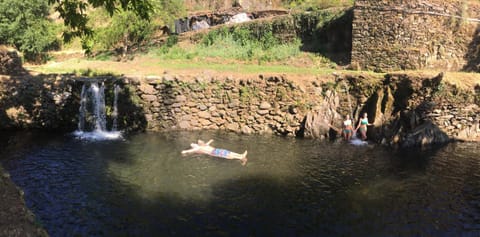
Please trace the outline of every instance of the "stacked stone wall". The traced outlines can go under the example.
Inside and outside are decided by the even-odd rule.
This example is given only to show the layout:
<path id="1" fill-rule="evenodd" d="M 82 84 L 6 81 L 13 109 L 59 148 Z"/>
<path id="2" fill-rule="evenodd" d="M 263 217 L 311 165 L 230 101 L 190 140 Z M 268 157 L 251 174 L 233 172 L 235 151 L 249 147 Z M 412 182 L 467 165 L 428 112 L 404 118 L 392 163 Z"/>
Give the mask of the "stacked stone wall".
<path id="1" fill-rule="evenodd" d="M 179 76 L 166 75 L 162 77 L 144 80 L 134 79 L 137 88 L 136 92 L 142 100 L 142 106 L 146 111 L 147 130 L 167 130 L 171 129 L 194 130 L 206 129 L 225 130 L 247 133 L 272 133 L 290 136 L 295 136 L 300 132 L 303 119 L 307 111 L 319 105 L 323 100 L 322 89 L 319 85 L 311 83 L 303 86 L 298 85 L 280 76 L 272 76 L 238 80 L 233 78 L 197 77 L 192 80 L 186 81 Z"/>
<path id="2" fill-rule="evenodd" d="M 469 55 L 469 51 L 476 47 L 473 43 L 480 20 L 480 9 L 479 4 L 473 1 L 458 0 L 454 1 L 439 1 L 435 0 L 425 1 L 405 1 L 397 0 L 393 1 L 363 0 L 356 0 L 354 10 L 354 17 L 352 29 L 352 66 L 359 68 L 374 70 L 423 69 L 436 69 L 456 71 L 465 68 L 474 55 Z"/>
<path id="3" fill-rule="evenodd" d="M 56 129 L 61 130 L 67 129 L 72 129 L 78 114 L 79 95 L 76 91 L 81 91 L 81 83 L 72 79 L 72 75 L 63 75 L 37 76 L 24 75 L 26 76 L 0 76 L 0 106 L 2 109 L 0 112 L 0 129 L 43 129 L 52 130 Z"/>
<path id="4" fill-rule="evenodd" d="M 147 122 L 146 130 L 158 131 L 175 129 L 186 130 L 199 130 L 203 129 L 224 130 L 246 133 L 270 133 L 289 136 L 301 136 L 317 138 L 326 138 L 331 136 L 332 128 L 341 128 L 342 117 L 349 113 L 356 119 L 362 112 L 368 112 L 371 116 L 374 128 L 370 129 L 370 136 L 373 140 L 385 142 L 389 144 L 406 144 L 411 145 L 441 143 L 456 139 L 473 141 L 480 139 L 480 94 L 472 90 L 462 90 L 442 81 L 444 75 L 432 76 L 410 76 L 406 74 L 390 74 L 381 79 L 366 79 L 361 75 L 337 75 L 326 81 L 311 81 L 307 83 L 297 84 L 283 77 L 276 76 L 237 80 L 232 78 L 198 77 L 194 81 L 186 82 L 179 77 L 167 75 L 155 79 L 145 80 L 136 80 L 136 93 L 141 99 Z M 411 136 L 419 134 L 420 138 Z"/>

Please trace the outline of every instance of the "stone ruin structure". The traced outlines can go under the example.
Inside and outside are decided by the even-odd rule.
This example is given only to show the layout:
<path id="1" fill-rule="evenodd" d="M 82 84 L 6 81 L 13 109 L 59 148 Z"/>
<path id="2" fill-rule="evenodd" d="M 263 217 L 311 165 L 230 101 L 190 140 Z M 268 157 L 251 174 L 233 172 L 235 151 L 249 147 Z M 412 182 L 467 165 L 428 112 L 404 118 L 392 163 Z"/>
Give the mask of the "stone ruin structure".
<path id="1" fill-rule="evenodd" d="M 479 1 L 455 0 L 446 1 L 432 0 L 355 0 L 354 15 L 352 31 L 352 47 L 351 64 L 354 69 L 365 69 L 382 71 L 410 69 L 440 69 L 450 71 L 466 70 L 479 71 L 479 56 L 480 5 Z"/>
<path id="2" fill-rule="evenodd" d="M 235 7 L 227 10 L 212 12 L 201 12 L 191 15 L 187 17 L 175 20 L 175 33 L 180 34 L 185 32 L 192 31 L 209 28 L 213 26 L 225 24 L 231 24 L 240 23 L 256 19 L 279 15 L 287 14 L 287 11 L 283 10 L 262 10 L 246 12 L 244 8 L 239 7 Z"/>

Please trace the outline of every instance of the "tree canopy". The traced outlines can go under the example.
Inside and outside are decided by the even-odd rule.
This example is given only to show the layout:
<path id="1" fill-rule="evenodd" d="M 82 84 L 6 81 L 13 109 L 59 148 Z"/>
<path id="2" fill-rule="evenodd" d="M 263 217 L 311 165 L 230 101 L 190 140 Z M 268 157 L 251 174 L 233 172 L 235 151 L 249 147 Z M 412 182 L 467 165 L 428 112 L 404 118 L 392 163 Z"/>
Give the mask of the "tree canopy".
<path id="1" fill-rule="evenodd" d="M 39 56 L 45 61 L 45 52 L 59 46 L 58 34 L 63 30 L 63 41 L 68 42 L 77 37 L 81 39 L 83 48 L 87 53 L 91 52 L 94 44 L 101 44 L 104 49 L 131 46 L 148 40 L 156 25 L 172 24 L 174 19 L 184 11 L 183 1 L 171 0 L 0 0 L 0 44 L 12 45 L 24 54 L 25 59 L 39 61 Z M 57 12 L 63 20 L 63 28 L 51 18 L 53 12 Z M 98 12 L 96 17 L 91 18 L 93 12 Z M 102 19 L 98 22 L 98 13 Z M 108 19 L 102 16 L 109 16 Z"/>
<path id="2" fill-rule="evenodd" d="M 38 61 L 42 59 L 38 57 L 45 51 L 57 45 L 56 29 L 52 21 L 48 19 L 49 11 L 49 7 L 46 0 L 31 0 L 27 1 L 21 0 L 0 0 L 0 44 L 12 45 L 22 52 L 27 60 L 33 60 Z"/>
<path id="3" fill-rule="evenodd" d="M 110 15 L 112 15 L 119 9 L 132 11 L 137 15 L 144 19 L 148 19 L 150 16 L 153 9 L 150 0 L 71 0 L 48 0 L 48 3 L 54 5 L 54 9 L 59 13 L 61 18 L 63 18 L 65 25 L 69 28 L 64 33 L 64 40 L 68 41 L 75 37 L 83 37 L 92 33 L 92 29 L 87 25 L 88 19 L 87 10 L 90 8 L 96 8 L 101 7 L 105 8 Z"/>

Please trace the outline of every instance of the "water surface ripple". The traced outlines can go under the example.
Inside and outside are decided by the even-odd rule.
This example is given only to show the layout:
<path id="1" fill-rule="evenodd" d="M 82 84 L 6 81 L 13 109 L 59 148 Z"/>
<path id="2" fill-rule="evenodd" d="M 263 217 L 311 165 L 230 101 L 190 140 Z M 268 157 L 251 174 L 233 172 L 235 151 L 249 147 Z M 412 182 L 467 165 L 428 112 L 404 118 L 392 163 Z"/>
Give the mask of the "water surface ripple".
<path id="1" fill-rule="evenodd" d="M 458 143 L 423 151 L 419 150 L 394 151 L 378 146 L 355 146 L 341 142 L 328 142 L 267 136 L 249 136 L 224 133 L 199 131 L 174 133 L 150 133 L 131 135 L 122 140 L 88 141 L 62 134 L 29 133 L 3 134 L 0 139 L 6 146 L 0 154 L 2 163 L 16 184 L 24 190 L 27 205 L 37 216 L 40 222 L 52 236 L 293 236 L 480 236 L 480 156 L 479 143 Z M 240 162 L 197 155 L 183 156 L 179 152 L 196 139 L 215 139 L 213 145 L 239 152 L 248 149 L 249 163 L 242 167 Z"/>

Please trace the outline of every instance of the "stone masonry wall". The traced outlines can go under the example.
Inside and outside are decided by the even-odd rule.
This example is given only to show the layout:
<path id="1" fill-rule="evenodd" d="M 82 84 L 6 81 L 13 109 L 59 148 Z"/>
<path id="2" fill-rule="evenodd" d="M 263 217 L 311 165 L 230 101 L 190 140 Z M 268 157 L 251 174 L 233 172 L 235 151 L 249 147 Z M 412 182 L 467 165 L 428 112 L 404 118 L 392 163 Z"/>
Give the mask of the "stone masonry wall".
<path id="1" fill-rule="evenodd" d="M 293 81 L 283 76 L 260 76 L 242 79 L 204 75 L 193 77 L 166 74 L 141 78 L 80 78 L 73 75 L 47 75 L 14 77 L 0 76 L 0 105 L 3 109 L 0 114 L 0 129 L 49 129 L 71 131 L 77 130 L 82 85 L 93 80 L 105 83 L 105 94 L 107 110 L 107 126 L 112 123 L 113 85 L 119 85 L 121 89 L 118 95 L 118 129 L 127 132 L 138 131 L 194 130 L 209 129 L 247 133 L 262 133 L 315 138 L 329 138 L 336 135 L 335 127 L 341 128 L 342 117 L 349 113 L 355 118 L 367 111 L 374 126 L 368 130 L 370 140 L 392 145 L 399 144 L 410 146 L 447 142 L 452 139 L 480 141 L 480 84 L 470 88 L 458 88 L 442 81 L 444 75 L 430 76 L 399 74 L 388 74 L 383 78 L 370 76 L 366 74 L 338 75 L 334 74 L 315 79 Z"/>
<path id="2" fill-rule="evenodd" d="M 406 74 L 389 74 L 385 78 L 367 79 L 361 75 L 331 75 L 329 80 L 310 81 L 299 84 L 280 76 L 262 76 L 258 78 L 244 79 L 205 77 L 197 77 L 192 80 L 185 80 L 180 76 L 167 75 L 146 79 L 131 79 L 129 83 L 134 83 L 146 117 L 146 129 L 157 131 L 176 129 L 186 130 L 212 129 L 248 133 L 272 133 L 280 135 L 325 138 L 331 136 L 330 124 L 337 128 L 341 127 L 342 116 L 351 113 L 356 119 L 362 112 L 369 112 L 375 127 L 369 130 L 371 139 L 389 144 L 404 143 L 411 145 L 441 143 L 454 139 L 465 140 L 480 140 L 480 122 L 479 111 L 480 96 L 472 87 L 470 91 L 463 91 L 442 81 L 444 75 L 432 76 L 410 76 Z"/>
<path id="3" fill-rule="evenodd" d="M 131 81 L 136 85 L 136 93 L 140 96 L 142 105 L 145 110 L 148 130 L 159 130 L 180 129 L 184 130 L 217 129 L 248 133 L 273 133 L 294 136 L 301 130 L 302 121 L 307 111 L 323 102 L 322 88 L 318 85 L 311 84 L 304 86 L 298 85 L 280 76 L 261 77 L 249 79 L 219 78 L 207 76 L 184 80 L 181 76 L 165 75 L 161 77 L 151 77 L 146 80 L 136 79 Z"/>
<path id="4" fill-rule="evenodd" d="M 468 55 L 472 50 L 478 53 L 477 46 L 473 42 L 476 35 L 480 20 L 480 10 L 479 3 L 474 1 L 458 0 L 443 1 L 435 0 L 356 0 L 354 10 L 352 49 L 352 67 L 374 70 L 427 69 L 431 68 L 455 71 L 465 68 L 474 55 Z"/>

